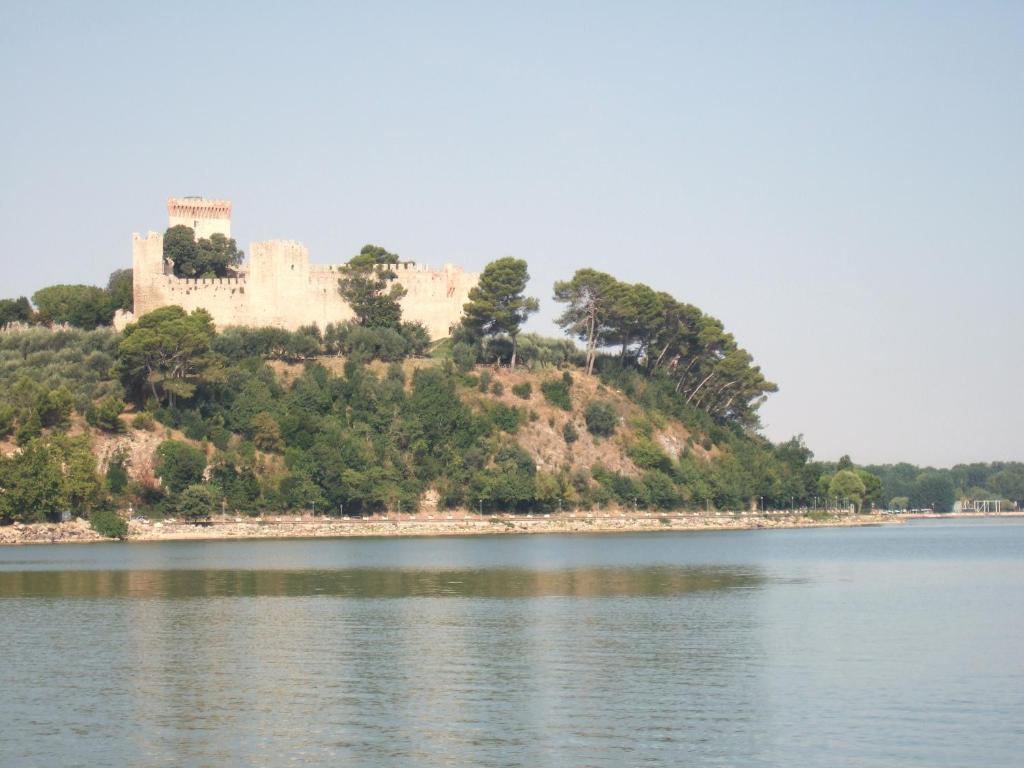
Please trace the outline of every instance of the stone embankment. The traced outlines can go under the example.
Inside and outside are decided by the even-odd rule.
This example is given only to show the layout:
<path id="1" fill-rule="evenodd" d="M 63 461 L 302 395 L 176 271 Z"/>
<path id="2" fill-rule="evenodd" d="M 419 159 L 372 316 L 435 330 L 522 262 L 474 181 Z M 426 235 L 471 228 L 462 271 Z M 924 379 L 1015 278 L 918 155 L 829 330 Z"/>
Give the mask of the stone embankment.
<path id="1" fill-rule="evenodd" d="M 790 514 L 769 515 L 737 514 L 686 515 L 630 514 L 592 515 L 577 513 L 573 515 L 487 516 L 460 514 L 445 516 L 416 516 L 361 518 L 319 518 L 286 516 L 257 518 L 218 518 L 203 524 L 169 521 L 148 522 L 133 520 L 129 525 L 129 541 L 147 541 L 398 536 L 427 536 L 560 533 L 609 533 L 852 526 L 897 522 L 892 516 L 872 515 L 841 516 L 822 519 Z M 86 542 L 104 540 L 83 521 L 77 520 L 70 523 L 0 526 L 0 544 Z"/>
<path id="2" fill-rule="evenodd" d="M 75 543 L 105 541 L 106 540 L 92 529 L 88 522 L 80 518 L 66 523 L 29 524 L 25 525 L 17 523 L 7 526 L 0 526 L 0 545 L 9 544 L 53 543 Z"/>

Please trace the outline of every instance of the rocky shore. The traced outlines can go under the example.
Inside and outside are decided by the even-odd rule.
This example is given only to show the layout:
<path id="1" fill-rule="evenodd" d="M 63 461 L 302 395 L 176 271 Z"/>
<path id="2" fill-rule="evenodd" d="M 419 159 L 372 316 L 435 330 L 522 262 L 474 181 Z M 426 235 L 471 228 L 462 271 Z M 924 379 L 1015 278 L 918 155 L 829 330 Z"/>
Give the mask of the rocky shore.
<path id="1" fill-rule="evenodd" d="M 607 533 L 854 526 L 901 522 L 890 515 L 848 515 L 824 518 L 792 514 L 699 514 L 687 515 L 665 514 L 598 514 L 577 513 L 560 515 L 481 516 L 469 514 L 361 518 L 321 518 L 286 516 L 255 518 L 220 518 L 198 524 L 170 520 L 154 522 L 133 520 L 129 524 L 129 541 L 148 541 L 392 536 L 429 536 L 562 533 Z M 71 543 L 105 541 L 83 519 L 64 523 L 0 526 L 0 544 Z"/>
<path id="2" fill-rule="evenodd" d="M 28 524 L 15 523 L 7 526 L 0 526 L 0 545 L 50 543 L 77 543 L 107 541 L 90 527 L 88 522 L 79 518 L 69 522 L 63 523 Z"/>

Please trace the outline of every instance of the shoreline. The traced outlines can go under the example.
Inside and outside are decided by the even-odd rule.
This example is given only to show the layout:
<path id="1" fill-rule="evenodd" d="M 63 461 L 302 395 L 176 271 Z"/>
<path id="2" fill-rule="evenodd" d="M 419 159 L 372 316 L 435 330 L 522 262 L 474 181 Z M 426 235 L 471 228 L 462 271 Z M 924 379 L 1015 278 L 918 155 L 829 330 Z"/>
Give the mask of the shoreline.
<path id="1" fill-rule="evenodd" d="M 656 514 L 643 515 L 570 513 L 561 515 L 524 515 L 482 516 L 469 514 L 404 516 L 398 521 L 394 517 L 356 518 L 312 518 L 308 516 L 274 516 L 262 518 L 219 517 L 200 524 L 176 521 L 130 522 L 127 542 L 200 541 L 275 539 L 468 536 L 479 535 L 507 535 L 702 531 L 861 526 L 903 522 L 894 515 L 846 515 L 822 519 L 794 514 Z M 77 519 L 66 523 L 15 524 L 0 528 L 0 545 L 112 542 L 91 529 L 87 521 Z"/>
<path id="2" fill-rule="evenodd" d="M 330 538 L 431 537 L 453 536 L 676 532 L 873 526 L 890 524 L 897 525 L 920 519 L 956 519 L 1024 516 L 1024 511 L 983 515 L 958 513 L 850 514 L 821 518 L 792 513 L 648 514 L 606 514 L 570 513 L 559 515 L 519 515 L 483 516 L 468 514 L 403 516 L 399 521 L 393 517 L 357 518 L 313 518 L 309 516 L 275 516 L 260 518 L 219 517 L 205 523 L 191 523 L 178 521 L 130 522 L 127 542 L 252 540 Z M 113 542 L 93 531 L 86 520 L 77 519 L 66 523 L 16 524 L 0 527 L 0 546 Z"/>

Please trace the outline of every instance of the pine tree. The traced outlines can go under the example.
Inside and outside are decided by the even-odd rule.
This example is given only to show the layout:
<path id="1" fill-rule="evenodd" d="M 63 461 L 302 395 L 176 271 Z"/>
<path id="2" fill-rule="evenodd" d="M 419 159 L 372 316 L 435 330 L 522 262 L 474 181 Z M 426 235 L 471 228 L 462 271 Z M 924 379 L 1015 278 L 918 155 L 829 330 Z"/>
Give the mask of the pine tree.
<path id="1" fill-rule="evenodd" d="M 464 307 L 463 325 L 479 336 L 495 336 L 506 334 L 512 339 L 512 351 L 510 367 L 514 369 L 516 364 L 517 340 L 523 322 L 539 308 L 537 298 L 523 296 L 529 277 L 526 261 L 508 256 L 487 264 L 478 285 L 469 292 L 469 301 Z"/>

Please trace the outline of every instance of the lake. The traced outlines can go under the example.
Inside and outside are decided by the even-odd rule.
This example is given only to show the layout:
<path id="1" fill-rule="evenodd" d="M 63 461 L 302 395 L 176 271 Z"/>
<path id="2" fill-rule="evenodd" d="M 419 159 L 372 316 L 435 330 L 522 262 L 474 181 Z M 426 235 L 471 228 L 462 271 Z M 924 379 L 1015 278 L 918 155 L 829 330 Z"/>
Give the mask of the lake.
<path id="1" fill-rule="evenodd" d="M 1018 766 L 1024 763 L 1024 522 L 1018 519 L 920 521 L 899 526 L 684 533 L 198 542 L 0 547 L 0 764 L 7 766 L 72 765 L 813 766 Z"/>

